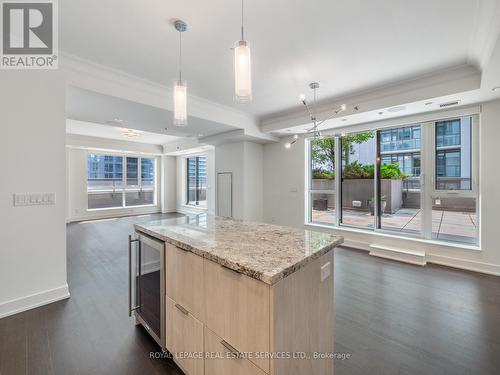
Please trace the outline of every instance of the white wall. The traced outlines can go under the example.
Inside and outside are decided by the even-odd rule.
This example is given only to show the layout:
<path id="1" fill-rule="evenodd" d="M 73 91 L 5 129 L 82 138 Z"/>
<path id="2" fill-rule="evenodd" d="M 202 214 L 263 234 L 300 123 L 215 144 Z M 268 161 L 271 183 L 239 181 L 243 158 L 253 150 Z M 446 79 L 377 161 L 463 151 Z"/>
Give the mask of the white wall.
<path id="1" fill-rule="evenodd" d="M 233 218 L 240 219 L 258 221 L 263 221 L 263 145 L 245 141 L 220 145 L 215 147 L 215 174 L 223 172 L 232 172 L 233 184 Z"/>
<path id="2" fill-rule="evenodd" d="M 302 228 L 304 223 L 305 189 L 305 147 L 303 138 L 299 138 L 291 149 L 285 149 L 284 143 L 289 141 L 285 139 L 278 143 L 264 145 L 264 157 L 263 166 L 264 184 L 263 207 L 264 221 L 271 223 L 275 223 L 300 228 Z"/>
<path id="3" fill-rule="evenodd" d="M 263 221 L 263 145 L 261 144 L 250 142 L 244 142 L 244 220 Z"/>
<path id="4" fill-rule="evenodd" d="M 176 174 L 176 157 L 163 155 L 161 158 L 161 163 L 160 167 L 161 171 L 161 196 L 160 200 L 162 213 L 175 212 L 176 210 L 176 185 L 177 181 Z"/>
<path id="5" fill-rule="evenodd" d="M 480 131 L 480 209 L 481 251 L 385 237 L 373 234 L 359 233 L 350 231 L 330 229 L 316 229 L 334 232 L 345 237 L 347 243 L 352 246 L 368 249 L 369 244 L 398 247 L 426 251 L 428 261 L 478 271 L 500 275 L 500 246 L 498 246 L 498 219 L 500 211 L 500 174 L 497 170 L 498 141 L 500 137 L 500 100 L 482 104 Z M 303 228 L 305 220 L 305 170 L 306 166 L 304 141 L 300 139 L 293 148 L 288 150 L 283 147 L 285 140 L 278 144 L 265 144 L 264 149 L 264 221 Z"/>
<path id="6" fill-rule="evenodd" d="M 69 297 L 66 275 L 66 237 L 65 214 L 66 197 L 65 174 L 65 88 L 61 71 L 32 71 L 0 71 L 0 106 L 2 135 L 0 139 L 0 154 L 3 161 L 3 168 L 0 189 L 0 318 L 7 315 L 60 299 Z M 56 192 L 56 205 L 13 207 L 13 193 Z"/>
<path id="7" fill-rule="evenodd" d="M 162 152 L 161 146 L 93 137 L 69 135 L 66 138 L 66 153 L 68 174 L 67 178 L 68 188 L 68 202 L 66 215 L 67 222 L 120 216 L 175 211 L 175 167 L 172 157 L 165 157 L 168 162 L 163 166 L 162 158 L 154 155 Z M 155 157 L 157 161 L 156 205 L 147 207 L 133 207 L 96 210 L 88 210 L 87 185 L 87 153 L 91 150 L 98 152 L 123 153 L 130 153 L 141 156 Z M 171 189 L 174 184 L 174 191 Z M 169 181 L 173 178 L 174 182 Z"/>
<path id="8" fill-rule="evenodd" d="M 244 146 L 243 142 L 235 142 L 237 143 L 232 143 L 216 146 L 215 151 L 215 177 L 219 173 L 228 172 L 232 172 L 232 196 L 232 207 L 233 217 L 237 219 L 244 219 Z"/>

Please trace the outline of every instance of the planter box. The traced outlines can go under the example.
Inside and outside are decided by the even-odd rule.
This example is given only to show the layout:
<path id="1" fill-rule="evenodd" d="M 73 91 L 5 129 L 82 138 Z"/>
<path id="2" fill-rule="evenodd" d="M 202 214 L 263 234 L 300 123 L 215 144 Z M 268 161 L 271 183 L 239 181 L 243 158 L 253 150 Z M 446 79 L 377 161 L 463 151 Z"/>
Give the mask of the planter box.
<path id="1" fill-rule="evenodd" d="M 346 179 L 343 181 L 342 194 L 342 204 L 343 208 L 368 212 L 370 208 L 370 201 L 374 195 L 374 181 L 371 179 Z M 394 213 L 402 207 L 402 180 L 397 180 L 383 179 L 381 182 L 381 195 L 386 197 L 386 213 Z M 335 190 L 335 180 L 319 179 L 312 179 L 312 190 Z M 317 193 L 313 195 L 313 208 L 315 205 L 314 200 L 321 199 L 330 199 L 330 195 Z M 353 201 L 357 201 L 361 202 L 361 206 L 357 207 L 353 206 Z M 331 206 L 330 201 L 327 205 Z"/>

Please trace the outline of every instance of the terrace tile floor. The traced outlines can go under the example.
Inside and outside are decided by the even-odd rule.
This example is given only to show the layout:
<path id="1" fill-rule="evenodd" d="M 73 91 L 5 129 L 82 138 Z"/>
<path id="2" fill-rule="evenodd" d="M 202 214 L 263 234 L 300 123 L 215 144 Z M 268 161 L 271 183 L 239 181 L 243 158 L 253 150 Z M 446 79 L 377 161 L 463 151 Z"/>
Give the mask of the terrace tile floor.
<path id="1" fill-rule="evenodd" d="M 477 214 L 468 212 L 460 212 L 436 210 L 432 210 L 432 234 L 434 239 L 453 241 L 473 244 L 475 242 L 477 227 Z M 382 229 L 406 233 L 419 233 L 422 223 L 422 209 L 403 208 L 392 214 L 383 214 L 382 219 Z M 368 212 L 349 210 L 343 210 L 343 224 L 346 225 L 365 228 L 374 228 L 374 217 Z M 325 211 L 313 210 L 313 222 L 327 224 L 335 224 L 336 214 L 334 210 L 330 209 Z"/>

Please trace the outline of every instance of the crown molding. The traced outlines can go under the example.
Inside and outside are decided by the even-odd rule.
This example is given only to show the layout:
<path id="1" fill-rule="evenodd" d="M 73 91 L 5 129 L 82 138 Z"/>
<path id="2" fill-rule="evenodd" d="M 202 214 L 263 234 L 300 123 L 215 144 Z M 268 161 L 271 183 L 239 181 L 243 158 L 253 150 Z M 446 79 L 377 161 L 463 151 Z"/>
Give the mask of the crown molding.
<path id="1" fill-rule="evenodd" d="M 476 66 L 483 70 L 487 67 L 493 52 L 500 33 L 500 0 L 485 0 L 477 2 L 477 8 L 474 21 L 475 29 L 471 36 L 469 43 L 468 59 L 468 63 Z"/>
<path id="2" fill-rule="evenodd" d="M 325 118 L 332 114 L 332 109 L 347 104 L 347 110 L 342 113 L 342 117 L 360 113 L 412 103 L 433 98 L 437 98 L 473 90 L 479 89 L 481 84 L 481 72 L 474 66 L 467 64 L 463 64 L 434 72 L 414 78 L 396 82 L 383 86 L 348 95 L 331 98 L 319 103 L 317 111 L 318 118 Z M 301 107 L 293 110 L 265 118 L 261 122 L 261 130 L 266 133 L 302 125 L 309 124 L 311 121 L 306 111 Z M 357 112 L 353 107 L 358 107 Z"/>
<path id="3" fill-rule="evenodd" d="M 172 88 L 164 85 L 132 75 L 122 71 L 87 60 L 77 56 L 61 52 L 61 67 L 64 73 L 68 85 L 148 105 L 171 111 L 173 107 Z M 248 132 L 254 134 L 260 133 L 257 119 L 248 114 L 230 107 L 222 105 L 194 95 L 189 95 L 189 115 L 200 118 L 244 129 Z"/>

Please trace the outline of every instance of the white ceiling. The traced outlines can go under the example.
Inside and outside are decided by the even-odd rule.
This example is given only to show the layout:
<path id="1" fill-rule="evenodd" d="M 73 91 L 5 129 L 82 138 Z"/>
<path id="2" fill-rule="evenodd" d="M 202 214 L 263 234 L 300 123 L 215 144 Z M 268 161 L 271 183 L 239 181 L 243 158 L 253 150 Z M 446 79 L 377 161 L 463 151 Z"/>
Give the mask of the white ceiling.
<path id="1" fill-rule="evenodd" d="M 103 125 L 103 127 L 94 127 L 84 131 L 80 126 L 75 134 L 99 136 L 106 138 L 110 135 L 115 134 L 115 130 L 105 131 L 105 127 L 129 128 L 159 135 L 158 140 L 164 139 L 160 136 L 189 137 L 196 138 L 209 136 L 220 133 L 234 130 L 234 127 L 190 116 L 188 127 L 177 127 L 172 124 L 172 113 L 167 110 L 83 89 L 69 86 L 66 92 L 66 115 L 68 119 Z M 164 142 L 151 142 L 157 144 L 161 144 Z M 119 118 L 120 122 L 112 121 Z M 92 133 L 93 129 L 97 133 Z"/>
<path id="2" fill-rule="evenodd" d="M 412 1 L 390 0 L 296 0 L 246 0 L 246 36 L 252 48 L 254 100 L 250 105 L 238 106 L 233 103 L 232 57 L 230 47 L 239 37 L 239 1 L 231 0 L 150 0 L 134 1 L 112 0 L 60 1 L 61 25 L 61 49 L 65 52 L 156 82 L 170 85 L 177 74 L 178 35 L 169 22 L 172 18 L 180 18 L 188 22 L 190 28 L 183 36 L 184 76 L 188 81 L 190 93 L 224 105 L 233 106 L 260 117 L 283 111 L 297 105 L 298 94 L 307 91 L 307 84 L 315 79 L 321 83 L 321 98 L 337 96 L 411 77 L 446 67 L 476 61 L 483 42 L 482 26 L 490 22 L 491 12 L 485 12 L 484 4 L 494 4 L 497 0 L 426 0 Z M 95 122 L 104 122 L 114 115 L 102 109 Z M 203 124 L 203 133 L 207 134 L 207 127 Z"/>
<path id="3" fill-rule="evenodd" d="M 124 135 L 124 131 L 131 129 L 118 126 L 113 126 L 74 120 L 68 119 L 66 122 L 66 133 L 73 134 L 111 139 L 150 144 L 161 145 L 181 140 L 182 138 L 173 136 L 137 130 L 133 130 L 136 136 L 132 137 L 128 137 Z"/>

